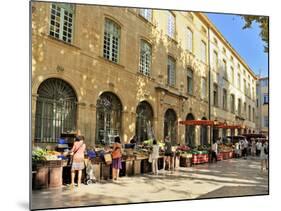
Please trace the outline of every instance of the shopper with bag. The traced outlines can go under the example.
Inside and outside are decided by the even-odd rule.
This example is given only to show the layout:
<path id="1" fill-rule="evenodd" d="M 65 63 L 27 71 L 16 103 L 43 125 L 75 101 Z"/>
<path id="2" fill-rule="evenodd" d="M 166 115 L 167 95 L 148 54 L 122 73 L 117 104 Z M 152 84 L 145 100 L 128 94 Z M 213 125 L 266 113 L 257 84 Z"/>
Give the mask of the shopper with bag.
<path id="1" fill-rule="evenodd" d="M 152 170 L 153 174 L 156 174 L 157 176 L 158 172 L 158 165 L 159 149 L 159 145 L 158 145 L 156 140 L 155 139 L 153 140 L 152 153 L 149 155 L 151 156 L 152 166 Z"/>
<path id="2" fill-rule="evenodd" d="M 78 187 L 80 187 L 81 183 L 82 171 L 84 168 L 84 154 L 86 147 L 85 143 L 84 142 L 84 137 L 82 136 L 77 136 L 75 139 L 75 141 L 72 148 L 70 152 L 71 158 L 71 186 L 69 187 L 73 188 L 74 186 L 75 173 L 78 171 Z"/>
<path id="3" fill-rule="evenodd" d="M 121 161 L 122 155 L 122 148 L 120 138 L 118 135 L 117 137 L 115 137 L 113 146 L 112 155 L 112 178 L 113 180 L 117 180 L 119 177 L 119 172 L 121 168 L 122 170 L 122 165 Z"/>

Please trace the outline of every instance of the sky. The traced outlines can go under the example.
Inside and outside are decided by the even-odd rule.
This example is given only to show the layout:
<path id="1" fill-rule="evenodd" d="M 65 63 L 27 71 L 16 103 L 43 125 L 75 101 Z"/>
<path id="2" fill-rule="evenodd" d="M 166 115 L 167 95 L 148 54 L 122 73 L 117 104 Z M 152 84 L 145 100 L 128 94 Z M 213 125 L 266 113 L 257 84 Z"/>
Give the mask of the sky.
<path id="1" fill-rule="evenodd" d="M 254 23 L 251 28 L 246 29 L 242 29 L 244 25 L 244 20 L 240 16 L 234 15 L 223 14 L 211 13 L 206 13 L 208 17 L 214 24 L 228 41 L 236 51 L 246 62 L 253 71 L 257 75 L 261 74 L 261 76 L 268 76 L 268 54 L 264 52 L 264 43 L 259 35 L 260 31 L 258 24 Z"/>

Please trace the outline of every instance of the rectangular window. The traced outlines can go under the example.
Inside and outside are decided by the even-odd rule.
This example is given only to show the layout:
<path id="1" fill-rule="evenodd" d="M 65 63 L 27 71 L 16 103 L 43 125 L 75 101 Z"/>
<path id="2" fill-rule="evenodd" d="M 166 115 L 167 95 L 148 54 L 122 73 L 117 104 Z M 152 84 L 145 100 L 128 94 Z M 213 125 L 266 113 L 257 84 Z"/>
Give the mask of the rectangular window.
<path id="1" fill-rule="evenodd" d="M 141 40 L 140 57 L 139 71 L 143 74 L 149 76 L 151 71 L 151 48 L 150 44 L 143 40 Z"/>
<path id="2" fill-rule="evenodd" d="M 268 87 L 268 79 L 264 79 L 263 81 L 262 79 L 262 87 Z"/>
<path id="3" fill-rule="evenodd" d="M 226 110 L 227 110 L 227 90 L 225 89 L 223 89 L 223 109 Z"/>
<path id="4" fill-rule="evenodd" d="M 255 100 L 255 94 L 254 87 L 252 87 L 252 99 Z"/>
<path id="5" fill-rule="evenodd" d="M 231 105 L 231 112 L 234 113 L 235 113 L 235 97 L 232 93 L 231 96 L 231 103 L 230 101 Z"/>
<path id="6" fill-rule="evenodd" d="M 120 37 L 120 28 L 117 24 L 112 21 L 108 19 L 105 20 L 104 39 L 104 43 L 103 54 L 104 58 L 105 58 L 113 62 L 118 63 L 119 61 L 119 55 Z"/>
<path id="7" fill-rule="evenodd" d="M 152 22 L 152 9 L 140 9 L 140 15 L 150 22 Z"/>
<path id="8" fill-rule="evenodd" d="M 215 51 L 213 51 L 213 65 L 216 71 L 217 69 L 218 71 L 218 53 Z"/>
<path id="9" fill-rule="evenodd" d="M 213 86 L 213 104 L 214 106 L 218 106 L 218 86 L 219 85 L 215 84 Z"/>
<path id="10" fill-rule="evenodd" d="M 268 104 L 269 102 L 269 98 L 268 94 L 264 94 L 263 98 L 264 100 L 263 99 L 263 104 Z"/>
<path id="11" fill-rule="evenodd" d="M 249 97 L 251 98 L 251 92 L 250 87 L 250 83 L 248 83 L 247 92 Z"/>
<path id="12" fill-rule="evenodd" d="M 192 33 L 191 29 L 187 28 L 187 49 L 189 52 L 193 52 L 193 31 Z"/>
<path id="13" fill-rule="evenodd" d="M 255 121 L 255 110 L 256 109 L 252 108 L 252 120 Z"/>
<path id="14" fill-rule="evenodd" d="M 187 69 L 187 90 L 188 94 L 191 94 L 192 96 L 193 92 L 193 71 L 191 69 Z"/>
<path id="15" fill-rule="evenodd" d="M 241 99 L 238 99 L 238 115 L 241 116 Z"/>
<path id="16" fill-rule="evenodd" d="M 201 59 L 205 64 L 206 62 L 206 44 L 202 39 L 201 44 Z"/>
<path id="17" fill-rule="evenodd" d="M 50 36 L 54 37 L 58 39 L 68 43 L 72 43 L 73 33 L 73 26 L 74 20 L 73 22 L 74 10 L 74 6 L 71 4 L 59 4 L 53 3 L 51 7 L 50 28 Z"/>
<path id="18" fill-rule="evenodd" d="M 264 116 L 264 127 L 269 127 L 269 123 L 268 116 Z"/>
<path id="19" fill-rule="evenodd" d="M 251 121 L 251 106 L 249 104 L 248 109 L 248 120 Z"/>
<path id="20" fill-rule="evenodd" d="M 247 105 L 245 101 L 244 106 L 244 116 L 246 120 L 247 117 Z"/>
<path id="21" fill-rule="evenodd" d="M 238 72 L 237 79 L 237 85 L 240 90 L 241 90 L 241 78 L 239 73 Z"/>
<path id="22" fill-rule="evenodd" d="M 175 86 L 176 82 L 175 66 L 175 60 L 171 57 L 169 55 L 168 60 L 167 70 L 168 78 L 168 85 L 173 86 Z"/>
<path id="23" fill-rule="evenodd" d="M 247 88 L 246 85 L 247 87 L 246 83 L 246 79 L 243 80 L 244 84 L 244 94 L 247 95 Z"/>
<path id="24" fill-rule="evenodd" d="M 175 17 L 170 11 L 169 13 L 168 20 L 168 24 L 167 33 L 169 37 L 174 38 L 175 38 Z"/>
<path id="25" fill-rule="evenodd" d="M 202 77 L 201 80 L 201 88 L 202 92 L 201 95 L 202 93 L 202 98 L 205 99 L 207 98 L 207 85 L 206 78 Z"/>
<path id="26" fill-rule="evenodd" d="M 234 69 L 231 65 L 231 80 L 233 86 L 235 82 L 234 79 Z"/>
<path id="27" fill-rule="evenodd" d="M 226 60 L 223 60 L 223 69 L 224 77 L 227 81 L 228 77 L 227 70 L 227 65 Z"/>

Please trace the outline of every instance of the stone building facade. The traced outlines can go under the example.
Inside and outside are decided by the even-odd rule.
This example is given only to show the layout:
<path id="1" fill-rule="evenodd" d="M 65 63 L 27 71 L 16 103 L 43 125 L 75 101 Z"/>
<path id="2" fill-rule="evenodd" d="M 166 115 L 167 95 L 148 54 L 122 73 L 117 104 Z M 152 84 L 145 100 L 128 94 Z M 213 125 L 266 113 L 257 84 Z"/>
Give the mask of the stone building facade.
<path id="1" fill-rule="evenodd" d="M 269 80 L 268 77 L 261 77 L 263 78 L 259 78 L 257 82 L 257 112 L 258 110 L 256 117 L 256 126 L 259 133 L 262 133 L 268 136 L 269 130 L 269 86 L 268 88 L 269 82 L 268 84 Z"/>
<path id="2" fill-rule="evenodd" d="M 159 140 L 163 140 L 168 135 L 173 143 L 187 143 L 191 145 L 205 144 L 210 143 L 210 128 L 197 126 L 186 126 L 178 124 L 179 120 L 194 119 L 207 119 L 223 121 L 229 124 L 239 124 L 250 131 L 255 131 L 255 124 L 251 114 L 256 113 L 255 102 L 255 90 L 256 77 L 247 65 L 205 15 L 201 13 L 176 11 L 97 6 L 91 5 L 56 4 L 40 2 L 32 2 L 32 139 L 34 144 L 46 144 L 55 143 L 59 137 L 61 132 L 68 132 L 79 129 L 85 136 L 87 143 L 93 145 L 97 143 L 110 141 L 115 135 L 120 135 L 124 143 L 128 142 L 132 136 L 136 135 L 138 141 L 142 141 L 154 135 Z M 238 112 L 238 99 L 241 99 L 240 106 L 246 104 L 245 114 L 242 106 Z M 241 88 L 245 78 L 246 89 Z M 224 133 L 219 130 L 216 136 L 220 136 Z M 240 74 L 240 85 L 238 85 L 238 74 Z M 233 107 L 230 103 L 233 94 Z M 215 60 L 214 51 L 217 56 Z M 233 131 L 237 133 L 243 131 Z"/>

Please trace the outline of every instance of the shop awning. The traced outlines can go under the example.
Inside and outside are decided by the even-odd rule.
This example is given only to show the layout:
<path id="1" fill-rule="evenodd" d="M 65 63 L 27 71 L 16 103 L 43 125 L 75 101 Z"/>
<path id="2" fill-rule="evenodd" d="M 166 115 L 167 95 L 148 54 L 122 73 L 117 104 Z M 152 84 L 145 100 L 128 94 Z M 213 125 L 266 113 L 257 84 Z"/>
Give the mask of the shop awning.
<path id="1" fill-rule="evenodd" d="M 208 126 L 212 126 L 214 125 L 214 121 L 210 120 L 186 120 L 182 121 L 179 121 L 180 124 L 187 125 L 199 125 Z"/>
<path id="2" fill-rule="evenodd" d="M 244 128 L 240 125 L 232 125 L 220 124 L 222 125 L 218 125 L 214 126 L 217 128 L 228 129 L 239 129 Z"/>

